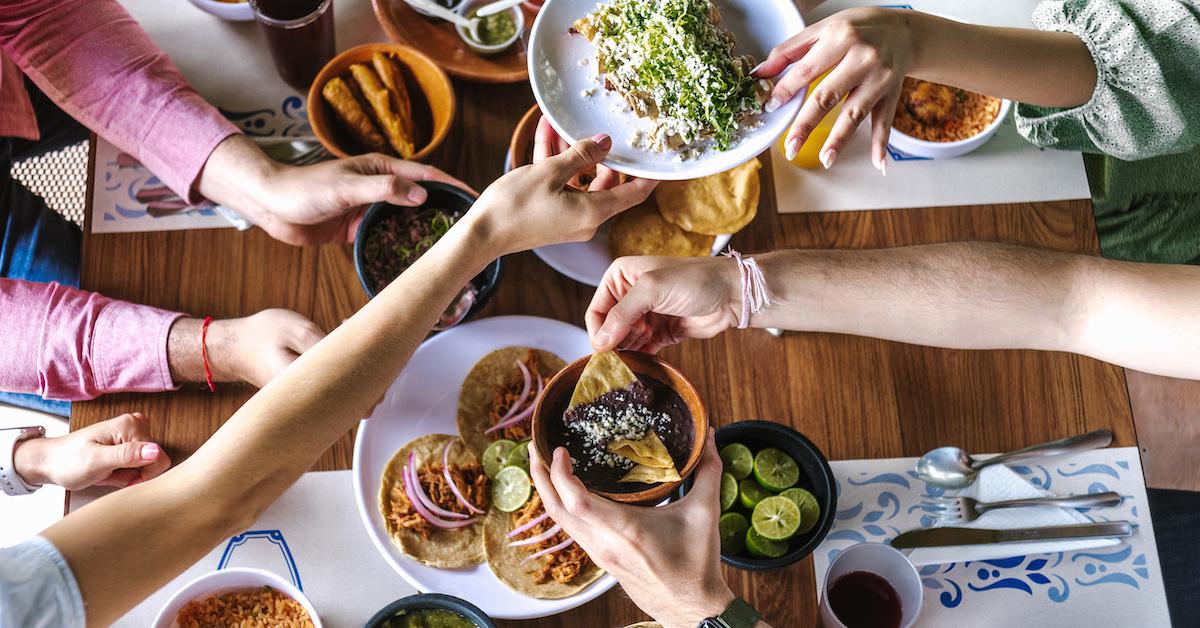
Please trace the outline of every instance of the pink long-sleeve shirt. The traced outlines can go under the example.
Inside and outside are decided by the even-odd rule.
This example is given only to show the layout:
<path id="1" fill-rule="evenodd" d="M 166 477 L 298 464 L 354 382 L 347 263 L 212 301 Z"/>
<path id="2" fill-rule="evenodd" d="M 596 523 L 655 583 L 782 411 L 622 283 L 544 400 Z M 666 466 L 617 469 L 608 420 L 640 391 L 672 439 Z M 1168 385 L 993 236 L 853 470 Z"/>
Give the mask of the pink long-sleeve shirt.
<path id="1" fill-rule="evenodd" d="M 150 169 L 170 188 L 193 202 L 200 200 L 195 185 L 205 162 L 219 142 L 238 131 L 188 85 L 178 70 L 115 0 L 7 0 L 0 12 L 0 137 L 38 138 L 37 121 L 21 75 L 27 76 L 63 110 Z M 55 399 L 85 399 L 107 392 L 164 390 L 173 386 L 167 366 L 166 338 L 171 324 L 180 314 L 108 299 L 99 295 L 60 286 L 0 279 L 0 390 L 36 393 Z"/>

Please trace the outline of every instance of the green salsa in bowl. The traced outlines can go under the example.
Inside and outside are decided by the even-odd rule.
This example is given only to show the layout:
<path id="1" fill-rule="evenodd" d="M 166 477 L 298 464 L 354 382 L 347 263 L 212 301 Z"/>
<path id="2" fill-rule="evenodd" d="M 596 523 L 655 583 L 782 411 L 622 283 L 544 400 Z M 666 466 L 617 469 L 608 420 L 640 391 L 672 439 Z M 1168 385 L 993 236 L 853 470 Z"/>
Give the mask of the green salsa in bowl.
<path id="1" fill-rule="evenodd" d="M 365 628 L 495 628 L 494 623 L 479 609 L 467 601 L 451 596 L 439 594 L 419 594 L 400 599 L 386 606 L 377 613 L 365 624 Z"/>
<path id="2" fill-rule="evenodd" d="M 507 50 L 521 38 L 525 28 L 525 14 L 519 6 L 482 18 L 477 18 L 477 11 L 495 0 L 467 0 L 458 7 L 457 12 L 469 18 L 476 18 L 480 20 L 477 31 L 478 38 L 474 37 L 469 29 L 459 26 L 455 26 L 460 38 L 476 53 L 483 56 L 497 55 Z"/>

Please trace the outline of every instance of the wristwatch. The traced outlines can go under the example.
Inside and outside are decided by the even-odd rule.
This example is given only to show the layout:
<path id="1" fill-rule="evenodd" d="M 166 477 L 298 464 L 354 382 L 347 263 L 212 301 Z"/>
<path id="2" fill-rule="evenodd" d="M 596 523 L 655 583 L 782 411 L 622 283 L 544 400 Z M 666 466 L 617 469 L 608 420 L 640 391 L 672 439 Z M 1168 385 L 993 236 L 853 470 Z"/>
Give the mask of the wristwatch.
<path id="1" fill-rule="evenodd" d="M 40 487 L 27 484 L 16 471 L 14 463 L 14 455 L 17 444 L 25 440 L 42 437 L 46 434 L 43 426 L 28 426 L 26 427 L 0 429 L 0 489 L 6 494 L 12 496 L 26 495 L 34 492 Z"/>
<path id="2" fill-rule="evenodd" d="M 700 623 L 698 628 L 753 628 L 761 618 L 761 614 L 741 598 L 735 598 L 719 616 L 707 618 Z"/>

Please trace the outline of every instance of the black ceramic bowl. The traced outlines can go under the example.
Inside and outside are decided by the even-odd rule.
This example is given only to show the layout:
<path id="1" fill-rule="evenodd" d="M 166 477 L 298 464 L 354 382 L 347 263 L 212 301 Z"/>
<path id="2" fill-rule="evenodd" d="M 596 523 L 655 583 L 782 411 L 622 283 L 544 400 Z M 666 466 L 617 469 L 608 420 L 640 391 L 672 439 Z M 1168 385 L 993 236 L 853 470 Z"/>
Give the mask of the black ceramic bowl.
<path id="1" fill-rule="evenodd" d="M 778 448 L 793 458 L 800 468 L 801 472 L 797 487 L 809 490 L 819 502 L 821 512 L 819 521 L 809 532 L 796 536 L 789 541 L 789 552 L 779 558 L 769 559 L 754 558 L 744 551 L 737 555 L 722 554 L 722 562 L 736 567 L 749 570 L 770 570 L 790 565 L 811 554 L 827 535 L 833 524 L 837 499 L 835 481 L 827 460 L 823 454 L 809 439 L 790 427 L 774 422 L 756 420 L 740 422 L 722 426 L 716 430 L 715 437 L 718 448 L 730 443 L 742 443 L 755 453 L 769 447 Z M 690 490 L 692 483 L 690 477 L 680 488 L 676 496 L 680 498 Z"/>
<path id="2" fill-rule="evenodd" d="M 479 608 L 464 600 L 456 597 L 440 594 L 417 594 L 400 599 L 389 604 L 376 613 L 366 624 L 364 628 L 381 628 L 386 620 L 402 610 L 444 609 L 453 611 L 472 621 L 480 628 L 495 628 L 495 624 Z"/>
<path id="3" fill-rule="evenodd" d="M 419 182 L 428 192 L 428 200 L 419 207 L 402 207 L 383 202 L 372 205 L 366 210 L 364 217 L 357 230 L 354 246 L 355 267 L 362 286 L 369 298 L 373 298 L 377 292 L 369 280 L 365 271 L 365 248 L 366 236 L 381 219 L 394 213 L 417 212 L 433 209 L 441 209 L 463 215 L 470 209 L 475 199 L 471 193 L 456 187 L 438 182 Z M 485 306 L 497 287 L 501 277 L 502 261 L 499 257 L 491 263 L 471 281 L 478 290 L 477 299 L 464 320 L 469 319 Z"/>

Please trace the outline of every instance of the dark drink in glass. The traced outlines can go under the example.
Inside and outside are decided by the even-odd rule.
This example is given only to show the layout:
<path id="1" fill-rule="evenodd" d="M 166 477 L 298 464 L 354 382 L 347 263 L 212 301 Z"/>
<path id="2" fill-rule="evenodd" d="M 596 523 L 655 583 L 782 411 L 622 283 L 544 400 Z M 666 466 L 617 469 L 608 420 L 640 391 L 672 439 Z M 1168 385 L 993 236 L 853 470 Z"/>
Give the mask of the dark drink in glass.
<path id="1" fill-rule="evenodd" d="M 318 73 L 335 55 L 335 30 L 332 0 L 250 0 L 250 4 L 270 48 L 270 53 L 279 74 L 287 84 L 304 94 Z"/>
<path id="2" fill-rule="evenodd" d="M 871 572 L 854 571 L 844 575 L 835 581 L 829 592 L 829 603 L 836 617 L 848 628 L 897 628 L 901 627 L 902 609 L 899 596 L 893 587 L 882 577 Z"/>

